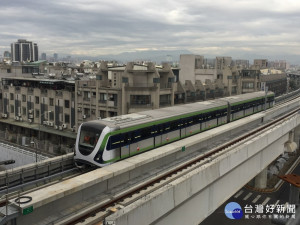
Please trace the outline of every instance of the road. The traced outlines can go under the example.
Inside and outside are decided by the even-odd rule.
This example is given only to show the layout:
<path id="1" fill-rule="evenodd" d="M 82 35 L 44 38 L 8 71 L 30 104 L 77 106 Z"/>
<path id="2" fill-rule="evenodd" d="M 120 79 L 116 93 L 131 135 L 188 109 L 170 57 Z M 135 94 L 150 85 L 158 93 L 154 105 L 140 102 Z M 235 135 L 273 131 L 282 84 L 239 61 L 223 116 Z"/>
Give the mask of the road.
<path id="1" fill-rule="evenodd" d="M 266 208 L 271 207 L 275 205 L 274 211 L 282 206 L 286 207 L 289 199 L 289 184 L 285 182 L 278 191 L 271 193 L 265 193 L 257 192 L 249 190 L 244 187 L 236 193 L 222 205 L 213 213 L 203 221 L 199 225 L 214 225 L 218 224 L 227 225 L 274 225 L 269 217 L 270 216 L 274 216 L 274 214 L 266 213 Z M 227 218 L 224 212 L 226 205 L 231 202 L 237 202 L 241 207 L 243 211 L 243 216 L 241 219 L 237 220 Z M 263 205 L 263 213 L 255 213 L 257 205 Z M 300 175 L 300 165 L 299 163 L 292 173 Z M 278 216 L 284 216 L 288 215 L 290 216 L 293 214 L 279 213 L 278 212 Z M 245 214 L 249 216 L 249 219 L 245 218 Z M 252 206 L 252 213 L 249 212 Z"/>

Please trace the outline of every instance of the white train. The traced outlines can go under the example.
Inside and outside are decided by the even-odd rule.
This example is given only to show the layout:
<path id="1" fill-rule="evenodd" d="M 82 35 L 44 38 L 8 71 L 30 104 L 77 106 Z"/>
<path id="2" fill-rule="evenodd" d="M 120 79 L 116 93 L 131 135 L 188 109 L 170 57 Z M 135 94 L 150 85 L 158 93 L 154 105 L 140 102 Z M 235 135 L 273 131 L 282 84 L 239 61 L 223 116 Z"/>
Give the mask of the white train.
<path id="1" fill-rule="evenodd" d="M 77 166 L 80 167 L 87 164 L 101 167 L 132 156 L 190 136 L 204 131 L 264 110 L 264 107 L 269 108 L 273 106 L 274 102 L 274 93 L 268 91 L 267 96 L 264 91 L 240 95 L 227 97 L 214 100 L 193 103 L 146 111 L 87 122 L 80 125 L 78 132 L 75 147 L 74 159 Z"/>

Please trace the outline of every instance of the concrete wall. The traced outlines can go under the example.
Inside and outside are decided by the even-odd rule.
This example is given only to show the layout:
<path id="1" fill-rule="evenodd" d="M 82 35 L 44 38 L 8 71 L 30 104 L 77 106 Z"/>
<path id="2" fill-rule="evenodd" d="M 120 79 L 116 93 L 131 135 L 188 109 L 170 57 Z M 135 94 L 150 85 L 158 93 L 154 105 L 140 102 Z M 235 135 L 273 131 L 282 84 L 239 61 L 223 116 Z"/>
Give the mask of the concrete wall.
<path id="1" fill-rule="evenodd" d="M 10 147 L 3 145 L 0 144 L 0 161 L 9 160 L 13 159 L 14 161 L 15 159 L 15 163 L 10 165 L 3 165 L 3 168 L 8 169 L 9 169 L 22 166 L 29 164 L 34 163 L 36 159 L 36 154 L 22 149 L 11 146 Z M 41 160 L 39 154 L 38 160 Z"/>

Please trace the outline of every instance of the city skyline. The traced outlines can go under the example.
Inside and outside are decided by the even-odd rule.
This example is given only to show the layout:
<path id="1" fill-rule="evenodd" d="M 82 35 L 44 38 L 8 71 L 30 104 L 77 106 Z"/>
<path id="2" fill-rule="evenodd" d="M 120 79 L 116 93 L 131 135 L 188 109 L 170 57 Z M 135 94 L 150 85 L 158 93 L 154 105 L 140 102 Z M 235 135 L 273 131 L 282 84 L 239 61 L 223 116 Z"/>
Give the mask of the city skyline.
<path id="1" fill-rule="evenodd" d="M 104 0 L 98 1 L 92 0 L 86 1 L 80 0 L 72 1 L 68 0 L 45 2 L 33 0 L 22 1 L 17 0 L 12 2 L 3 2 L 0 11 L 0 30 L 0 53 L 10 49 L 10 44 L 18 39 L 28 39 L 39 44 L 40 52 L 45 52 L 50 55 L 54 53 L 62 54 L 95 56 L 147 50 L 177 50 L 184 49 L 202 55 L 227 55 L 236 58 L 248 58 L 259 53 L 263 56 L 291 56 L 300 57 L 300 45 L 298 36 L 299 18 L 300 3 L 293 1 L 284 1 L 270 0 L 263 3 L 259 1 L 235 1 L 231 0 L 210 2 L 204 1 L 197 1 L 181 2 L 176 0 L 163 2 L 159 1 L 122 1 L 112 2 Z"/>

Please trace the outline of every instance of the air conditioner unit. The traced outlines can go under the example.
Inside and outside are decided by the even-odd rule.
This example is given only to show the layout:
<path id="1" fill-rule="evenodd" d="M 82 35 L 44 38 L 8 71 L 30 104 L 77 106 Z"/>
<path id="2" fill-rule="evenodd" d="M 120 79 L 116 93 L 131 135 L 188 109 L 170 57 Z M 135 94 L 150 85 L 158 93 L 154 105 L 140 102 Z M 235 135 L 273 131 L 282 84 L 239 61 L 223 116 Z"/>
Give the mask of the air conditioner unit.
<path id="1" fill-rule="evenodd" d="M 3 112 L 2 117 L 3 118 L 7 118 L 7 114 L 4 114 Z"/>
<path id="2" fill-rule="evenodd" d="M 62 126 L 59 126 L 59 130 L 63 130 Z"/>
<path id="3" fill-rule="evenodd" d="M 67 124 L 62 124 L 62 128 L 66 129 L 67 128 Z"/>
<path id="4" fill-rule="evenodd" d="M 56 129 L 58 129 L 58 126 L 56 125 L 53 127 Z"/>
<path id="5" fill-rule="evenodd" d="M 83 115 L 83 119 L 86 119 L 87 116 L 85 115 Z"/>
<path id="6" fill-rule="evenodd" d="M 15 120 L 18 121 L 19 119 L 18 115 L 17 117 L 16 115 Z"/>
<path id="7" fill-rule="evenodd" d="M 31 109 L 27 111 L 29 112 L 27 113 L 32 114 L 33 113 L 33 109 Z"/>
<path id="8" fill-rule="evenodd" d="M 43 121 L 44 126 L 45 125 L 48 125 L 48 121 Z"/>
<path id="9" fill-rule="evenodd" d="M 33 119 L 33 114 L 29 114 L 28 117 L 31 119 Z"/>
<path id="10" fill-rule="evenodd" d="M 55 124 L 52 122 L 48 122 L 49 127 L 50 126 L 53 126 Z"/>
<path id="11" fill-rule="evenodd" d="M 28 119 L 28 122 L 31 123 L 32 123 L 32 119 Z"/>

